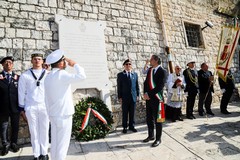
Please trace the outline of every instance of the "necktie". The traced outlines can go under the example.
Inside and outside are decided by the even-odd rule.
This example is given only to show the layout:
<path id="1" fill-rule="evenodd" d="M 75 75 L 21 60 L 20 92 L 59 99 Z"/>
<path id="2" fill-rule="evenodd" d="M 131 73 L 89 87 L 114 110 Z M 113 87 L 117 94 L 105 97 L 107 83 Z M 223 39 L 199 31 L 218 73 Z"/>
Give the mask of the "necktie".
<path id="1" fill-rule="evenodd" d="M 155 74 L 155 69 L 153 69 L 153 74 Z"/>
<path id="2" fill-rule="evenodd" d="M 128 77 L 130 80 L 130 72 L 128 72 Z"/>
<path id="3" fill-rule="evenodd" d="M 8 82 L 9 84 L 11 80 L 11 75 L 10 74 L 6 74 Z"/>

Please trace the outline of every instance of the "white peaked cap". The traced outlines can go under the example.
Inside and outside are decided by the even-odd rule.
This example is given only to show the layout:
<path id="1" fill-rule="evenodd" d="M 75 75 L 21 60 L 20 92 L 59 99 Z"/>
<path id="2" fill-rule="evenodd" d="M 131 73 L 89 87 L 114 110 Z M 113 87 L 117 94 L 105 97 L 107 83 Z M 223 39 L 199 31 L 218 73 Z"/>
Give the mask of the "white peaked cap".
<path id="1" fill-rule="evenodd" d="M 46 60 L 46 64 L 51 64 L 55 63 L 61 59 L 64 55 L 64 51 L 59 49 L 57 50 L 56 50 L 47 56 Z"/>
<path id="2" fill-rule="evenodd" d="M 196 58 L 194 57 L 190 58 L 187 60 L 187 65 L 192 62 L 195 63 L 196 62 Z"/>

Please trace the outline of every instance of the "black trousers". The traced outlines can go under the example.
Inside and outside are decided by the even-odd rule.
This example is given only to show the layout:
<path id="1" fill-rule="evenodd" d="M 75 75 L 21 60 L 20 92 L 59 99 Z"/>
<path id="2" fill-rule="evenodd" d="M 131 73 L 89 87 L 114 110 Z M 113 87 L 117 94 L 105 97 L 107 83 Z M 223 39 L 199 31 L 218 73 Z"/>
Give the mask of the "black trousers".
<path id="1" fill-rule="evenodd" d="M 208 94 L 207 93 L 200 93 L 199 94 L 198 110 L 199 114 L 200 112 L 202 113 L 204 112 L 203 105 L 205 106 L 206 112 L 211 112 L 212 95 L 212 94 L 209 90 Z M 208 95 L 206 96 L 206 94 Z"/>
<path id="2" fill-rule="evenodd" d="M 187 116 L 189 116 L 193 115 L 193 110 L 196 97 L 197 93 L 192 93 L 188 92 L 187 101 L 186 106 L 187 104 L 186 108 L 186 112 Z"/>
<path id="3" fill-rule="evenodd" d="M 147 100 L 146 103 L 146 118 L 148 129 L 148 137 L 154 137 L 154 123 L 156 127 L 156 140 L 160 140 L 161 139 L 162 131 L 162 124 L 161 122 L 157 122 L 158 109 L 159 101 L 160 100 L 154 99 L 150 99 L 152 100 Z"/>
<path id="4" fill-rule="evenodd" d="M 129 128 L 134 128 L 135 122 L 135 114 L 136 102 L 133 102 L 132 98 L 131 100 L 127 101 L 122 101 L 122 126 L 123 128 L 127 128 L 129 126 Z M 128 118 L 129 120 L 129 125 L 128 123 Z"/>
<path id="5" fill-rule="evenodd" d="M 18 113 L 12 113 L 9 115 L 1 115 L 0 118 L 0 131 L 1 135 L 2 145 L 6 145 L 9 144 L 8 130 L 9 122 L 9 118 L 10 116 L 11 130 L 11 137 L 10 139 L 11 143 L 17 143 L 19 127 L 19 118 L 20 114 Z"/>
<path id="6" fill-rule="evenodd" d="M 233 92 L 232 88 L 231 90 L 226 90 L 223 94 L 221 101 L 220 108 L 221 112 L 223 112 L 227 110 L 227 106 L 233 93 Z"/>

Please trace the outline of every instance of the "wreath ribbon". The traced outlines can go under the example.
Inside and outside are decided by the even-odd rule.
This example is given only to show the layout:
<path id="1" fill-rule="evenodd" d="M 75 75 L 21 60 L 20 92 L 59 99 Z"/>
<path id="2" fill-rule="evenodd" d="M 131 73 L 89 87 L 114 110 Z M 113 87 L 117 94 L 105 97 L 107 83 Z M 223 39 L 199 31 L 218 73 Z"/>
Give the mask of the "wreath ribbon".
<path id="1" fill-rule="evenodd" d="M 86 114 L 83 121 L 80 132 L 82 132 L 87 126 L 88 125 L 91 111 L 92 111 L 93 115 L 99 119 L 99 120 L 103 122 L 103 124 L 107 124 L 107 121 L 106 120 L 100 113 L 93 109 L 89 107 L 87 110 Z"/>

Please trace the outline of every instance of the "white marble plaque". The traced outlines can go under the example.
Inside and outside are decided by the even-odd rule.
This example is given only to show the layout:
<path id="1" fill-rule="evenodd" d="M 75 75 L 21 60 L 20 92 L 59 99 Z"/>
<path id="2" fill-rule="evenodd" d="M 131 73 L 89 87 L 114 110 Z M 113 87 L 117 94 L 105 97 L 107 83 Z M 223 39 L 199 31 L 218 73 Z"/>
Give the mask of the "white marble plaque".
<path id="1" fill-rule="evenodd" d="M 68 19 L 60 15 L 56 15 L 55 20 L 58 25 L 59 31 L 59 48 L 65 51 L 65 56 L 77 62 L 81 66 L 85 69 L 86 75 L 87 77 L 85 81 L 81 81 L 78 83 L 72 85 L 73 91 L 77 89 L 97 88 L 99 90 L 105 92 L 100 94 L 105 98 L 103 99 L 106 103 L 106 96 L 105 94 L 110 95 L 108 94 L 110 86 L 109 73 L 107 66 L 107 59 L 105 47 L 105 41 L 104 30 L 106 26 L 105 22 L 97 21 L 91 22 L 93 21 L 84 21 L 78 20 Z M 67 67 L 66 71 L 67 70 L 70 72 L 74 72 L 73 68 Z"/>

